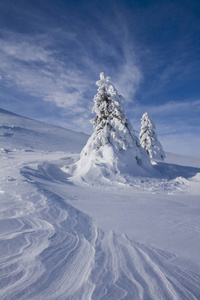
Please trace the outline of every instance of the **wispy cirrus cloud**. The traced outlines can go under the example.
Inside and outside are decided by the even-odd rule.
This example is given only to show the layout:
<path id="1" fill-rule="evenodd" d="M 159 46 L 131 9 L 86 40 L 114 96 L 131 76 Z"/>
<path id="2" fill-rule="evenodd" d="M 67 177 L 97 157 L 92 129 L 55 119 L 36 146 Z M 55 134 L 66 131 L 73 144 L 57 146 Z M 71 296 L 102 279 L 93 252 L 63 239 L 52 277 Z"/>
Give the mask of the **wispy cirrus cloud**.
<path id="1" fill-rule="evenodd" d="M 110 75 L 112 81 L 127 101 L 132 101 L 136 90 L 140 82 L 142 76 L 136 60 L 136 56 L 126 26 L 120 31 L 115 28 L 106 29 L 105 24 L 101 23 L 99 28 L 95 28 L 89 31 L 83 32 L 82 20 L 76 22 L 77 27 L 65 30 L 61 28 L 51 29 L 48 33 L 29 35 L 8 31 L 1 31 L 0 51 L 2 59 L 0 63 L 0 69 L 1 83 L 14 89 L 16 87 L 26 94 L 51 103 L 59 107 L 63 108 L 63 114 L 75 118 L 77 123 L 81 119 L 83 123 L 91 118 L 91 111 L 93 104 L 92 100 L 96 91 L 95 82 L 98 78 L 100 72 L 104 71 L 106 75 Z M 110 40 L 115 41 L 110 44 Z"/>
<path id="2" fill-rule="evenodd" d="M 148 112 L 156 115 L 163 114 L 167 115 L 168 114 L 177 114 L 185 112 L 186 112 L 188 115 L 189 111 L 193 111 L 197 113 L 199 113 L 200 111 L 200 100 L 186 99 L 188 100 L 182 101 L 170 101 L 165 103 L 151 104 L 144 104 L 142 105 L 138 103 L 130 110 L 138 114 L 146 111 Z"/>
<path id="3" fill-rule="evenodd" d="M 65 108 L 72 107 L 80 100 L 80 103 L 86 88 L 86 81 L 89 82 L 88 78 L 83 78 L 81 70 L 68 68 L 65 64 L 56 57 L 56 53 L 50 49 L 50 42 L 47 44 L 43 43 L 37 36 L 32 38 L 22 35 L 18 35 L 11 33 L 9 38 L 3 39 L 1 41 L 0 48 L 2 60 L 1 61 L 1 73 L 2 81 L 4 78 L 5 84 L 11 85 L 15 85 L 31 95 L 37 97 L 41 97 L 44 101 L 54 102 L 57 106 Z"/>
<path id="4" fill-rule="evenodd" d="M 189 99 L 186 101 L 172 101 L 162 104 L 154 105 L 148 104 L 150 105 L 143 105 L 138 103 L 132 108 L 128 108 L 128 114 L 134 116 L 133 122 L 138 126 L 137 120 L 141 119 L 143 113 L 148 112 L 159 124 L 163 126 L 163 129 L 168 128 L 165 130 L 160 130 L 164 133 L 183 131 L 191 130 L 191 126 L 197 130 L 195 131 L 199 131 L 200 129 L 196 124 L 196 121 L 199 120 L 200 106 L 200 100 L 195 100 Z M 191 114 L 194 117 L 191 120 Z"/>

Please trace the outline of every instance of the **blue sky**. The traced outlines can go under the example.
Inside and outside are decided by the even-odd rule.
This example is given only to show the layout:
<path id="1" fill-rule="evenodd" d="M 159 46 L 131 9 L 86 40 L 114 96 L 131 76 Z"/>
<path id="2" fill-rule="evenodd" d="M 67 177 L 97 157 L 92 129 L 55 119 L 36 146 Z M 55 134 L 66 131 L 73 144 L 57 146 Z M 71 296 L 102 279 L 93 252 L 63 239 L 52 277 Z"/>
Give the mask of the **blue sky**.
<path id="1" fill-rule="evenodd" d="M 135 129 L 140 131 L 140 120 L 143 113 L 147 111 L 152 117 L 156 125 L 159 139 L 166 151 L 196 156 L 200 156 L 200 2 L 192 0 L 188 1 L 134 1 L 118 0 L 112 1 L 28 0 L 8 0 L 0 2 L 0 107 L 22 115 L 91 134 L 93 130 L 90 120 L 93 116 L 91 112 L 93 104 L 93 98 L 97 90 L 95 83 L 99 77 L 99 73 L 103 71 L 106 76 L 110 76 L 119 93 L 125 97 L 124 108 Z"/>

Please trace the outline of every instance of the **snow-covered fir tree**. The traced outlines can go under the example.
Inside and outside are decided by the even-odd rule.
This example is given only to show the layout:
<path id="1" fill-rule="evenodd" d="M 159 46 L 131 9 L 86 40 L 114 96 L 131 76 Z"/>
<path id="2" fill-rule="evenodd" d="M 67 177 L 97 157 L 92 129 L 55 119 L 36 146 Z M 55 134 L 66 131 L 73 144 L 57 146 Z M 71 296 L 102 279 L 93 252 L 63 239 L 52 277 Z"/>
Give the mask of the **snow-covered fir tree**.
<path id="1" fill-rule="evenodd" d="M 124 98 L 118 94 L 116 89 L 111 83 L 109 77 L 104 78 L 104 74 L 103 71 L 100 75 L 100 80 L 95 83 L 99 88 L 97 93 L 94 98 L 94 105 L 93 110 L 96 114 L 95 118 L 92 120 L 95 130 L 92 139 L 93 148 L 97 150 L 101 147 L 107 144 L 111 144 L 117 151 L 126 150 L 129 148 L 135 148 L 136 154 L 136 158 L 140 159 L 139 141 L 135 135 L 134 131 L 122 108 L 121 103 Z"/>
<path id="2" fill-rule="evenodd" d="M 160 160 L 164 160 L 165 156 L 165 152 L 164 152 L 161 144 L 158 140 L 157 136 L 156 129 L 155 125 L 151 117 L 148 113 L 144 113 L 141 120 L 141 129 L 139 137 L 140 137 L 140 141 L 141 145 L 146 151 L 152 160 L 153 159 Z"/>
<path id="3" fill-rule="evenodd" d="M 98 87 L 98 91 L 94 98 L 94 104 L 93 111 L 96 115 L 92 122 L 94 126 L 94 131 L 80 155 L 80 159 L 76 164 L 75 174 L 79 175 L 83 177 L 87 174 L 91 174 L 89 176 L 110 176 L 113 174 L 127 173 L 136 174 L 143 174 L 147 172 L 143 170 L 151 168 L 151 165 L 149 157 L 146 152 L 140 145 L 139 140 L 136 136 L 134 131 L 120 103 L 124 100 L 122 96 L 118 94 L 117 90 L 111 82 L 109 77 L 104 78 L 104 73 L 100 73 L 100 80 L 95 83 Z"/>

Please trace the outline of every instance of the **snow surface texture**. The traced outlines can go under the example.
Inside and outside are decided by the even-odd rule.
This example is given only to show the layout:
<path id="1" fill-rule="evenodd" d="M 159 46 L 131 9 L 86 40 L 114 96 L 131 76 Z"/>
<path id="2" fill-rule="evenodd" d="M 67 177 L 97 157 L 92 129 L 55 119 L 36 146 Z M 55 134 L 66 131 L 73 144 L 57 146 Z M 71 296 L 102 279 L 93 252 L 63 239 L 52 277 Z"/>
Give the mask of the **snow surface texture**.
<path id="1" fill-rule="evenodd" d="M 151 167 L 150 160 L 146 152 L 140 145 L 139 140 L 136 136 L 134 131 L 122 108 L 121 104 L 123 97 L 117 93 L 117 91 L 111 82 L 109 77 L 104 78 L 104 73 L 100 73 L 100 80 L 95 83 L 98 87 L 98 91 L 94 98 L 94 105 L 93 110 L 96 114 L 95 118 L 92 121 L 94 125 L 94 132 L 83 149 L 80 155 L 80 159 L 72 166 L 67 171 L 71 173 L 73 177 L 80 180 L 88 181 L 95 176 L 97 181 L 106 181 L 108 178 L 121 181 L 121 173 L 124 173 L 142 175 L 149 174 Z"/>
<path id="2" fill-rule="evenodd" d="M 164 160 L 165 156 L 161 143 L 158 141 L 155 124 L 154 123 L 151 117 L 148 113 L 144 113 L 142 117 L 141 124 L 140 139 L 141 146 L 144 148 L 152 160 Z"/>
<path id="3" fill-rule="evenodd" d="M 0 131 L 2 148 L 0 152 L 0 214 L 1 218 L 0 235 L 0 300 L 39 299 L 58 300 L 75 299 L 79 300 L 94 299 L 140 299 L 171 299 L 200 299 L 200 256 L 199 252 L 200 240 L 200 160 L 167 153 L 166 162 L 158 162 L 155 166 L 161 177 L 135 177 L 126 184 L 113 181 L 102 187 L 91 181 L 90 184 L 72 182 L 62 168 L 78 159 L 80 150 L 87 141 L 87 136 L 17 116 L 1 110 L 0 114 L 1 126 Z M 12 131 L 13 125 L 21 130 Z"/>

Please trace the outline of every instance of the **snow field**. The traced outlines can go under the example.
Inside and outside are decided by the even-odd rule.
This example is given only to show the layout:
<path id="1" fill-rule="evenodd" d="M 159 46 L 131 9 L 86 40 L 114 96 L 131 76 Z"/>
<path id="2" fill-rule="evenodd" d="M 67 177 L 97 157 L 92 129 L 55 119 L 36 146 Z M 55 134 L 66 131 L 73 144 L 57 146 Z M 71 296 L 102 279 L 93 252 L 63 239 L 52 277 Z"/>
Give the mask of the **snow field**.
<path id="1" fill-rule="evenodd" d="M 69 136 L 72 140 L 61 147 L 56 136 L 51 134 L 49 125 L 43 125 L 31 120 L 26 121 L 17 116 L 1 113 L 6 122 L 3 126 L 12 127 L 13 123 L 20 128 L 29 127 L 37 138 L 37 145 L 33 143 L 32 136 L 24 129 L 20 148 L 16 141 L 20 138 L 19 130 L 12 135 L 5 137 L 5 127 L 0 133 L 2 140 L 2 147 L 0 155 L 0 271 L 0 298 L 4 300 L 35 299 L 61 300 L 112 299 L 159 299 L 200 299 L 200 259 L 199 252 L 200 238 L 199 203 L 200 187 L 199 183 L 200 161 L 176 155 L 169 154 L 165 163 L 158 162 L 154 167 L 157 172 L 148 176 L 134 176 L 126 175 L 108 178 L 106 173 L 100 174 L 99 180 L 91 176 L 85 181 L 81 178 L 70 177 L 70 173 L 65 173 L 78 158 L 81 147 L 86 142 L 87 136 L 80 135 L 76 134 L 74 140 L 72 132 L 56 129 L 61 142 Z M 45 130 L 45 136 L 40 132 Z"/>
<path id="2" fill-rule="evenodd" d="M 11 156 L 3 161 L 14 160 L 11 179 L 9 168 L 2 184 L 5 193 L 0 195 L 4 200 L 0 207 L 3 213 L 1 240 L 3 244 L 1 255 L 1 265 L 2 269 L 1 298 L 6 299 L 128 299 L 136 298 L 141 299 L 197 299 L 200 292 L 199 285 L 199 273 L 192 272 L 189 267 L 186 272 L 181 264 L 176 262 L 177 256 L 176 251 L 183 255 L 173 239 L 174 248 L 170 246 L 174 253 L 169 252 L 159 235 L 159 229 L 148 239 L 143 236 L 150 221 L 148 217 L 145 226 L 137 225 L 139 221 L 145 223 L 141 211 L 138 221 L 131 221 L 141 209 L 145 207 L 144 202 L 150 201 L 148 208 L 152 207 L 152 211 L 156 207 L 150 195 L 140 189 L 139 194 L 132 186 L 126 191 L 125 184 L 108 187 L 103 192 L 100 187 L 91 186 L 87 184 L 73 185 L 67 177 L 60 170 L 61 165 L 71 162 L 70 156 L 59 153 L 45 154 L 16 151 L 5 155 Z M 187 232 L 189 218 L 185 218 L 181 222 L 173 223 L 171 228 L 182 229 L 186 238 L 195 232 L 196 221 L 192 224 L 189 232 Z M 170 219 L 165 216 L 163 223 L 158 224 L 165 230 L 166 238 L 170 231 Z M 155 218 L 162 210 L 157 207 L 157 211 L 153 214 L 150 208 L 149 217 Z M 151 244 L 161 245 L 165 250 L 146 245 Z M 25 161 L 19 171 L 20 157 Z M 148 240 L 148 244 L 136 242 L 134 237 L 144 242 Z M 15 187 L 14 192 L 10 191 L 10 186 Z M 135 203 L 134 197 L 141 197 Z M 137 210 L 132 217 L 133 210 Z M 180 238 L 180 231 L 176 234 Z M 30 165 L 27 161 L 31 158 Z M 124 207 L 128 204 L 127 211 Z M 139 227 L 142 228 L 135 234 Z M 172 208 L 168 208 L 170 214 Z M 176 210 L 176 206 L 171 206 Z M 120 212 L 125 212 L 121 216 Z M 151 232 L 147 230 L 147 235 Z M 41 163 L 37 164 L 40 159 Z M 50 159 L 50 163 L 46 160 Z"/>

